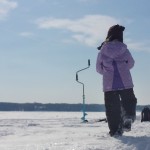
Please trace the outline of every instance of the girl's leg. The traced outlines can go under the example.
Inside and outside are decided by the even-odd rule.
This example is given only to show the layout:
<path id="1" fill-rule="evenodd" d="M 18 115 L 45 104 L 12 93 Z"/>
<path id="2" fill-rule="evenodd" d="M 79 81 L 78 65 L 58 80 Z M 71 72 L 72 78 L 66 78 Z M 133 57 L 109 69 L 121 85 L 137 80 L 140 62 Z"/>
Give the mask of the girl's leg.
<path id="1" fill-rule="evenodd" d="M 122 110 L 123 120 L 128 119 L 132 119 L 132 121 L 133 123 L 136 117 L 136 106 L 137 100 L 134 94 L 134 93 L 133 89 L 127 89 L 119 91 L 121 99 Z"/>
<path id="2" fill-rule="evenodd" d="M 105 92 L 104 96 L 105 102 L 106 113 L 108 124 L 110 131 L 111 132 L 109 132 L 111 136 L 115 135 L 115 134 L 118 130 L 120 128 L 122 132 L 121 123 L 121 108 L 120 99 L 119 95 L 117 91 L 111 91 L 109 92 Z"/>

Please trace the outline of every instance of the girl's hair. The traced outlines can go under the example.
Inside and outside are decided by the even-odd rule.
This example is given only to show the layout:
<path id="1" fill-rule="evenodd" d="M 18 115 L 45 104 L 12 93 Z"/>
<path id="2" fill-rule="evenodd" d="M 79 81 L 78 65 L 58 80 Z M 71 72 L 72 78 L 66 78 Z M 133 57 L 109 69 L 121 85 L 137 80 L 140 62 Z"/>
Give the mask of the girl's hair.
<path id="1" fill-rule="evenodd" d="M 100 46 L 96 49 L 100 50 L 103 44 L 106 42 L 110 42 L 116 39 L 117 40 L 123 43 L 123 32 L 125 29 L 125 27 L 121 26 L 117 24 L 118 25 L 115 25 L 109 28 L 106 39 L 101 45 L 101 46 Z"/>
<path id="2" fill-rule="evenodd" d="M 106 41 L 112 41 L 116 39 L 121 42 L 123 42 L 123 32 L 125 29 L 125 27 L 121 26 L 117 24 L 118 25 L 115 25 L 111 27 L 110 28 L 108 31 L 107 38 L 106 36 Z"/>

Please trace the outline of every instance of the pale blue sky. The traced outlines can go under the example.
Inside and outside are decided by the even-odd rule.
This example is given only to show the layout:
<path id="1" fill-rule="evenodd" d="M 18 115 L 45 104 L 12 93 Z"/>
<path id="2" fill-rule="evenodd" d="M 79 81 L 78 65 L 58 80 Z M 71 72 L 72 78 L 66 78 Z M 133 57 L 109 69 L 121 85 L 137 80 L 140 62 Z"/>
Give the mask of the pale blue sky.
<path id="1" fill-rule="evenodd" d="M 135 93 L 138 100 L 138 104 L 149 104 L 150 72 L 150 36 L 149 32 L 150 22 L 149 16 L 150 4 L 150 0 L 124 0 L 126 1 L 116 0 L 111 1 L 109 0 L 0 0 L 0 75 L 0 102 L 31 102 L 54 103 L 82 103 L 82 86 L 75 81 L 75 75 L 76 71 L 87 66 L 87 60 L 91 59 L 91 67 L 87 70 L 79 74 L 79 79 L 85 83 L 85 89 L 86 103 L 94 103 L 103 104 L 102 77 L 96 72 L 95 67 L 96 59 L 98 51 L 96 48 L 105 38 L 109 27 L 115 24 L 120 24 L 126 27 L 124 34 L 124 40 L 132 54 L 135 60 L 135 66 L 131 71 L 135 87 L 134 88 Z"/>

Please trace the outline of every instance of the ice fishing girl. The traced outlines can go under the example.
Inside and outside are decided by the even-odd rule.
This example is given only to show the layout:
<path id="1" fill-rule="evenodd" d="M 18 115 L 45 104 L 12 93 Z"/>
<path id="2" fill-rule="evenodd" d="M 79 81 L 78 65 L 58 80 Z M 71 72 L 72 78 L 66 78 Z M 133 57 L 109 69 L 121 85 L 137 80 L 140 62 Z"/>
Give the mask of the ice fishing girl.
<path id="1" fill-rule="evenodd" d="M 118 25 L 113 25 L 109 30 L 105 41 L 97 48 L 101 51 L 98 54 L 97 60 L 96 67 L 97 72 L 103 75 L 103 85 L 104 97 L 106 112 L 107 119 L 110 132 L 109 131 L 110 136 L 121 135 L 123 134 L 123 131 L 130 131 L 131 129 L 131 124 L 134 122 L 136 114 L 136 106 L 137 100 L 134 94 L 133 87 L 133 83 L 131 75 L 130 70 L 134 65 L 134 60 L 126 45 L 123 42 L 123 32 L 125 29 L 125 27 Z"/>

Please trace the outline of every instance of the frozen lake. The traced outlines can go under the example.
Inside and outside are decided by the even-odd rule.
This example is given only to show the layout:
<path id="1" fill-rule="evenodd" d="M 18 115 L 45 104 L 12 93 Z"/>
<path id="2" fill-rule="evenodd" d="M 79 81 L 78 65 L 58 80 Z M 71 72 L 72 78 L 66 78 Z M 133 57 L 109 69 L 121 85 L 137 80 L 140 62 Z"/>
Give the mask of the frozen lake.
<path id="1" fill-rule="evenodd" d="M 82 123 L 80 118 L 82 117 L 82 112 L 0 112 L 0 150 L 150 150 L 150 122 L 140 122 L 140 113 L 137 113 L 137 119 L 132 127 L 132 131 L 128 132 L 125 132 L 123 136 L 118 138 L 113 138 L 108 135 L 108 127 L 106 122 L 94 122 L 98 119 L 105 118 L 105 112 L 89 112 L 87 118 L 90 121 L 87 123 Z"/>

